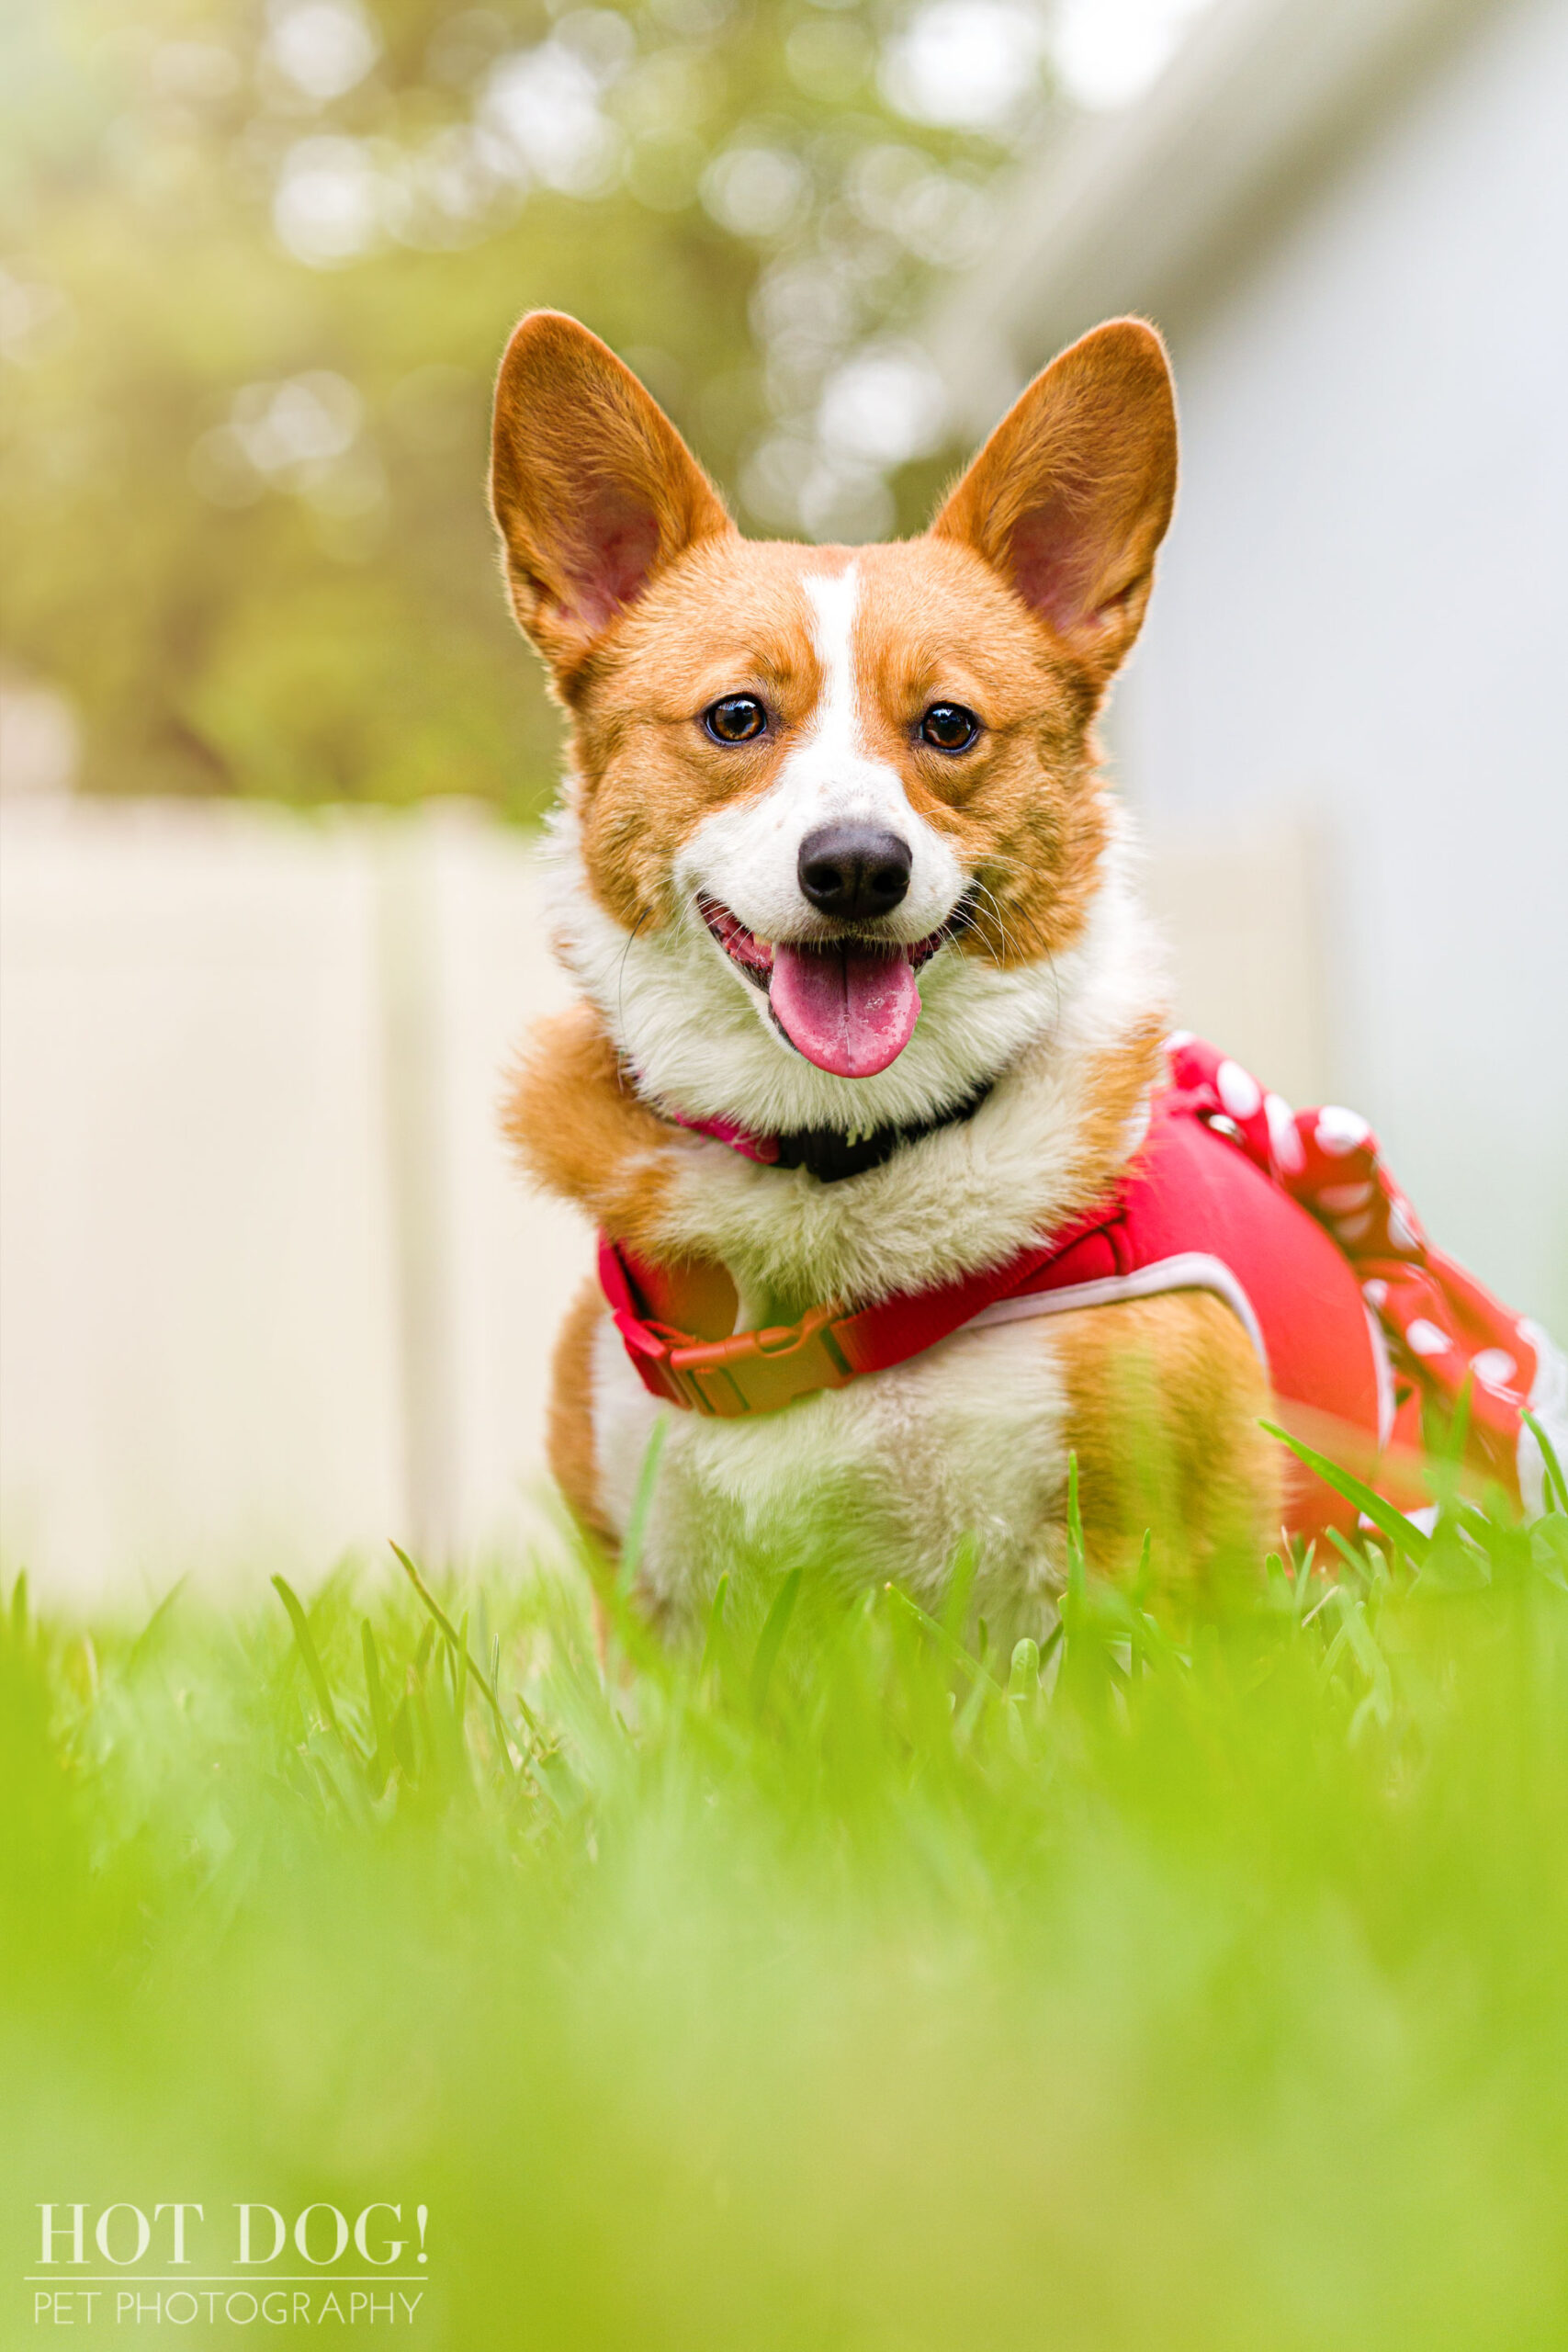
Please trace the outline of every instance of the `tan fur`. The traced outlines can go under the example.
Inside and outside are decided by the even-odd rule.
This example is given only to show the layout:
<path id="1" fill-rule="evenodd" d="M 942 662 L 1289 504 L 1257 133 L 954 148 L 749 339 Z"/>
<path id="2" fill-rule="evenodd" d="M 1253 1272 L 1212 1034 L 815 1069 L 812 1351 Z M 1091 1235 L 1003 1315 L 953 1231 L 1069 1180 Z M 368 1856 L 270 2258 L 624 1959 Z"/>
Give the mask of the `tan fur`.
<path id="1" fill-rule="evenodd" d="M 1077 1134 L 1078 1155 L 1074 1170 L 1075 1204 L 1072 1210 L 1053 1219 L 1061 1227 L 1094 1205 L 1111 1191 L 1129 1159 L 1128 1135 L 1137 1111 L 1163 1069 L 1163 1042 L 1167 1025 L 1162 1014 L 1153 1014 L 1138 1024 L 1116 1050 L 1093 1057 L 1088 1073 L 1089 1111 Z"/>
<path id="2" fill-rule="evenodd" d="M 843 1190 L 760 1167 L 657 1114 L 614 1038 L 626 1033 L 602 976 L 587 1002 L 536 1032 L 507 1113 L 507 1132 L 536 1179 L 573 1201 L 656 1270 L 687 1303 L 689 1328 L 719 1337 L 737 1296 L 790 1318 L 829 1294 L 846 1306 L 1011 1256 L 1021 1236 L 1066 1227 L 1113 1188 L 1135 1145 L 1158 1069 L 1163 1007 L 1107 913 L 1114 823 L 1100 773 L 1093 726 L 1107 684 L 1137 633 L 1171 507 L 1177 459 L 1168 368 L 1157 334 L 1140 321 L 1114 321 L 1067 350 L 1022 396 L 947 498 L 925 538 L 875 548 L 790 547 L 739 537 L 705 474 L 630 373 L 593 336 L 555 314 L 536 314 L 515 332 L 500 375 L 491 492 L 514 611 L 548 662 L 568 721 L 571 850 L 586 906 L 582 969 L 618 975 L 637 941 L 664 942 L 646 967 L 650 999 L 670 1004 L 679 1031 L 685 996 L 656 1000 L 694 920 L 677 866 L 687 843 L 716 838 L 708 819 L 768 797 L 812 740 L 832 645 L 818 631 L 824 577 L 845 582 L 856 753 L 896 782 L 932 854 L 966 881 L 967 925 L 942 953 L 976 975 L 947 1001 L 1038 1006 L 970 1125 L 910 1147 Z M 1200 1576 L 1233 1547 L 1256 1548 L 1279 1524 L 1280 1476 L 1256 1420 L 1268 1403 L 1267 1380 L 1237 1320 L 1217 1299 L 1184 1293 L 1055 1317 L 1010 1336 L 976 1331 L 862 1396 L 785 1408 L 806 1418 L 769 1431 L 728 1425 L 676 1432 L 669 1445 L 690 1529 L 745 1521 L 750 1493 L 802 1498 L 793 1451 L 816 1429 L 893 1501 L 867 1542 L 898 1547 L 922 1521 L 910 1498 L 927 1475 L 949 1518 L 1005 1476 L 1011 1458 L 1038 1464 L 1034 1526 L 1003 1531 L 998 1572 L 1024 1616 L 1049 1589 L 1067 1451 L 1077 1452 L 1092 1557 L 1110 1567 L 1134 1558 L 1145 1526 Z M 571 1310 L 557 1351 L 549 1457 L 583 1526 L 613 1546 L 635 1449 L 646 1443 L 649 1403 L 588 1288 Z M 700 723 L 721 695 L 754 695 L 769 726 L 752 743 L 717 743 Z M 921 740 L 920 720 L 933 701 L 955 701 L 982 722 L 971 750 L 945 755 Z M 662 1588 L 650 1600 L 675 1621 L 701 1574 L 672 1533 Z M 745 981 L 712 1011 L 728 1049 L 757 1035 Z M 958 1476 L 940 1459 L 947 1427 L 965 1427 L 991 1468 Z M 987 1366 L 1006 1357 L 1019 1396 L 998 1395 L 993 1425 Z M 910 1462 L 902 1415 L 929 1433 Z"/>
<path id="3" fill-rule="evenodd" d="M 1152 583 L 1154 560 L 1173 510 L 1177 475 L 1177 430 L 1170 371 L 1159 336 L 1145 321 L 1125 318 L 1099 326 L 1066 351 L 1026 389 L 953 491 L 932 526 L 934 535 L 963 539 L 988 560 L 1074 653 L 1100 689 L 1124 658 L 1139 628 Z"/>
<path id="4" fill-rule="evenodd" d="M 773 780 L 793 739 L 807 723 L 821 686 L 797 548 L 744 542 L 735 537 L 695 548 L 656 582 L 600 652 L 572 707 L 570 753 L 588 876 L 600 900 L 622 924 L 662 928 L 676 912 L 668 884 L 672 857 L 702 819 L 724 801 L 762 794 Z M 722 694 L 761 693 L 781 712 L 779 735 L 754 746 L 720 747 L 694 724 L 694 716 Z"/>
<path id="5" fill-rule="evenodd" d="M 659 1255 L 662 1229 L 660 1212 L 667 1190 L 669 1155 L 691 1142 L 646 1107 L 625 1082 L 612 1045 L 592 1008 L 581 1004 L 536 1024 L 503 1112 L 502 1127 L 527 1171 L 546 1189 L 579 1204 L 592 1218 L 642 1252 Z"/>
<path id="6" fill-rule="evenodd" d="M 1268 1381 L 1242 1326 L 1221 1300 L 1201 1293 L 1178 1293 L 1064 1315 L 1044 1328 L 1064 1371 L 1069 1402 L 1069 1442 L 1077 1453 L 1086 1551 L 1098 1567 L 1126 1570 L 1136 1562 L 1145 1529 L 1155 1532 L 1156 1574 L 1201 1575 L 1215 1559 L 1238 1555 L 1253 1565 L 1277 1538 L 1282 1498 L 1278 1450 L 1257 1425 L 1270 1405 Z"/>
<path id="7" fill-rule="evenodd" d="M 612 1557 L 617 1548 L 615 1533 L 602 1510 L 594 1453 L 592 1393 L 592 1353 L 595 1330 L 605 1316 L 605 1306 L 596 1280 L 591 1279 L 581 1286 L 558 1334 L 552 1362 L 552 1392 L 547 1429 L 547 1453 L 551 1472 L 578 1524 Z"/>
<path id="8" fill-rule="evenodd" d="M 734 531 L 722 502 L 674 429 L 627 368 L 573 319 L 542 311 L 522 320 L 504 355 L 496 387 L 491 505 L 502 537 L 513 613 L 551 664 L 558 687 L 565 693 L 598 639 L 652 576 L 699 539 Z"/>

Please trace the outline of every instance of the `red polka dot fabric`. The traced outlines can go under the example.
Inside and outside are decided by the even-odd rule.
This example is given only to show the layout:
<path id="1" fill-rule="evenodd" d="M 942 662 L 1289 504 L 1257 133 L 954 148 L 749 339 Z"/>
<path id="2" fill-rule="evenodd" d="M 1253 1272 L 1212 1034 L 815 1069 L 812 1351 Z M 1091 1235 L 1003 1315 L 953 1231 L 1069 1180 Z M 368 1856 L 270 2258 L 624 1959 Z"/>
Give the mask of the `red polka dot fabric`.
<path id="1" fill-rule="evenodd" d="M 1376 1137 L 1358 1114 L 1335 1105 L 1295 1112 L 1235 1061 L 1185 1032 L 1167 1041 L 1174 1082 L 1214 1130 L 1230 1136 L 1261 1170 L 1323 1224 L 1355 1268 L 1363 1294 L 1387 1341 L 1401 1396 L 1400 1436 L 1418 1446 L 1420 1405 L 1435 1401 L 1448 1417 L 1467 1416 L 1465 1457 L 1471 1466 L 1496 1479 L 1517 1503 L 1520 1498 L 1518 1458 L 1523 1413 L 1535 1392 L 1544 1334 L 1497 1301 L 1462 1268 L 1430 1246 L 1409 1202 L 1382 1159 Z"/>

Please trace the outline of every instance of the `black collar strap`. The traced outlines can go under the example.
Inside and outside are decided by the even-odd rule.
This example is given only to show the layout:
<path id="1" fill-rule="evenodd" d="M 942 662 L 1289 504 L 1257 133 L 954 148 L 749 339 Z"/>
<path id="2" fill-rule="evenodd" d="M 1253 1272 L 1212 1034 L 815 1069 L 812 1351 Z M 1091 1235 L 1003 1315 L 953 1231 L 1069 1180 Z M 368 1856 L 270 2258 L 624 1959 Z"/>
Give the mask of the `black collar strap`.
<path id="1" fill-rule="evenodd" d="M 968 1121 L 992 1091 L 989 1080 L 964 1100 L 927 1120 L 910 1125 L 887 1125 L 852 1135 L 830 1128 L 809 1128 L 784 1134 L 769 1140 L 776 1148 L 765 1152 L 768 1163 L 787 1169 L 804 1169 L 820 1182 L 830 1183 L 852 1179 L 886 1164 L 898 1149 L 941 1129 Z"/>
<path id="2" fill-rule="evenodd" d="M 834 1126 L 799 1126 L 786 1136 L 755 1136 L 726 1120 L 686 1120 L 678 1113 L 664 1113 L 679 1126 L 688 1126 L 770 1168 L 804 1169 L 820 1183 L 843 1183 L 847 1176 L 863 1176 L 885 1164 L 907 1144 L 972 1119 L 993 1087 L 988 1076 L 982 1087 L 929 1120 L 919 1120 L 911 1126 L 872 1126 L 847 1134 Z"/>

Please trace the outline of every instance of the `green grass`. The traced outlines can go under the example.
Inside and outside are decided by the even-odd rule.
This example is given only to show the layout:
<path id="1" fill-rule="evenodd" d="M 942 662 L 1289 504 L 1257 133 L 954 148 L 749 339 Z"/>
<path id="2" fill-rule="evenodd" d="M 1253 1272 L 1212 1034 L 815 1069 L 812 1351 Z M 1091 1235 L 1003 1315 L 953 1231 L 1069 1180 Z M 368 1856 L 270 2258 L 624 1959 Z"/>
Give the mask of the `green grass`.
<path id="1" fill-rule="evenodd" d="M 202 2199 L 220 2239 L 234 2199 L 307 2203 L 428 2205 L 429 2289 L 407 2341 L 435 2346 L 818 2352 L 818 2347 L 1402 2347 L 1508 2352 L 1568 2344 L 1568 1517 L 1523 1529 L 1455 1511 L 1433 1544 L 1339 1562 L 1337 1580 L 1269 1574 L 1180 1625 L 1075 1569 L 1065 1637 L 1050 1658 L 982 1657 L 961 1597 L 941 1626 L 887 1590 L 852 1609 L 820 1597 L 806 1562 L 760 1620 L 722 1609 L 700 1657 L 660 1658 L 626 1621 L 606 1685 L 575 1578 L 439 1590 L 440 1623 L 394 1561 L 338 1575 L 314 1600 L 224 1621 L 177 1597 L 135 1641 L 39 1624 L 16 1595 L 0 1686 L 5 1789 L 1 2341 L 31 2344 L 38 2201 Z M 223 2321 L 138 2332 L 149 2343 L 239 2341 Z"/>

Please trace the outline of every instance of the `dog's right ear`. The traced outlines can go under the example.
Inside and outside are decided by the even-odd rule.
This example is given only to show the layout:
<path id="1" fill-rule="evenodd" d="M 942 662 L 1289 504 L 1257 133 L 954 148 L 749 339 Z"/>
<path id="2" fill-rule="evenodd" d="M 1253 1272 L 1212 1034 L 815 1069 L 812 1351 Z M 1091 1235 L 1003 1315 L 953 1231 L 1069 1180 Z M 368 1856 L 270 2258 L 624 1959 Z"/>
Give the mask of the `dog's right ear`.
<path id="1" fill-rule="evenodd" d="M 543 311 L 526 314 L 511 337 L 500 371 L 495 398 L 491 480 L 491 509 L 503 541 L 507 576 L 515 616 L 564 686 L 608 625 L 642 593 L 655 573 L 692 543 L 734 529 L 720 498 L 672 425 L 632 372 L 594 334 L 565 314 Z"/>

